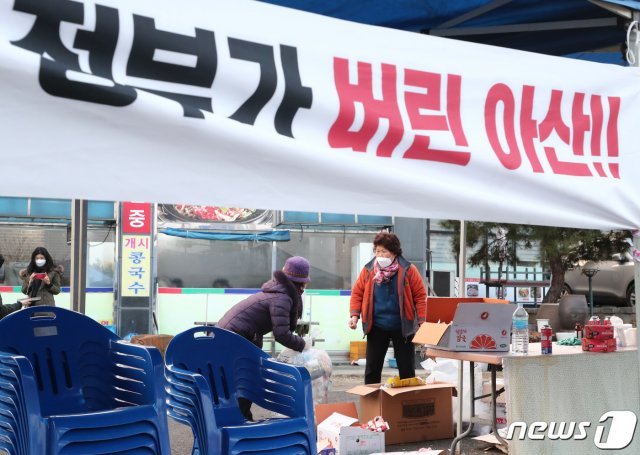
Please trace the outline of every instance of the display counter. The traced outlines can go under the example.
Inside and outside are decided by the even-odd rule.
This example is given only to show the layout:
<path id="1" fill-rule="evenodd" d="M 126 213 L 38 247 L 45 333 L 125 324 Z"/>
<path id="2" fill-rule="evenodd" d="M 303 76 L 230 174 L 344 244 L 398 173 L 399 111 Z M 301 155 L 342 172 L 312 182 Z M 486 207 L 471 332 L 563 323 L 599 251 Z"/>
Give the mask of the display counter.
<path id="1" fill-rule="evenodd" d="M 563 346 L 553 343 L 553 355 L 540 355 L 540 343 L 530 344 L 529 356 L 506 355 L 502 358 L 507 394 L 507 418 L 509 423 L 522 422 L 527 423 L 527 433 L 531 432 L 531 423 L 545 422 L 548 428 L 532 432 L 534 436 L 543 435 L 543 439 L 533 440 L 527 435 L 523 440 L 519 440 L 520 430 L 516 431 L 514 437 L 509 443 L 509 453 L 515 455 L 579 454 L 600 454 L 604 451 L 595 444 L 615 444 L 614 438 L 624 438 L 625 413 L 600 421 L 609 411 L 631 411 L 637 420 L 640 415 L 640 372 L 637 348 L 624 348 L 612 353 L 599 353 L 583 352 L 581 346 Z M 616 454 L 640 454 L 640 431 L 636 424 L 634 437 L 626 448 L 615 450 Z M 555 422 L 553 433 L 557 433 L 563 422 L 565 427 L 564 434 L 572 433 L 568 439 L 550 439 L 549 424 Z M 579 426 L 583 421 L 586 437 L 580 440 L 575 437 L 580 433 Z M 571 422 L 575 423 L 575 431 L 570 433 Z"/>
<path id="2" fill-rule="evenodd" d="M 614 452 L 618 454 L 640 454 L 640 431 L 637 424 L 630 430 L 626 418 L 640 417 L 640 372 L 637 348 L 624 348 L 612 353 L 597 353 L 583 352 L 581 346 L 561 346 L 554 342 L 552 355 L 541 355 L 540 343 L 531 343 L 527 356 L 518 356 L 507 353 L 459 352 L 427 348 L 427 355 L 492 365 L 502 364 L 505 378 L 507 419 L 510 425 L 518 422 L 512 439 L 508 441 L 510 455 L 602 454 L 604 449 L 597 446 L 617 445 L 616 439 L 623 441 L 630 431 L 634 432 L 633 437 L 627 446 Z M 606 413 L 617 411 L 607 419 Z M 458 396 L 464 396 L 459 389 Z M 475 398 L 471 392 L 470 400 Z"/>

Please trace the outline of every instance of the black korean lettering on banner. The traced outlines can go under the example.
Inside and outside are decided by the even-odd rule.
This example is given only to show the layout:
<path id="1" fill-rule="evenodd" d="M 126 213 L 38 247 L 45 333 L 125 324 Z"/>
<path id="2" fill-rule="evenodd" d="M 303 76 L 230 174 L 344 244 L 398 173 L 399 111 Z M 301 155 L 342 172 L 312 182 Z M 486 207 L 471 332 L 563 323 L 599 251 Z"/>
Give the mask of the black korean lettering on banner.
<path id="1" fill-rule="evenodd" d="M 61 40 L 59 31 L 61 23 L 84 24 L 84 5 L 73 1 L 65 0 L 48 0 L 44 2 L 36 0 L 15 0 L 14 10 L 34 15 L 36 16 L 33 27 L 23 39 L 12 43 L 41 55 L 41 62 L 39 80 L 43 90 L 51 95 L 114 106 L 124 106 L 132 103 L 137 97 L 134 88 L 112 83 L 111 63 L 118 38 L 119 27 L 118 10 L 100 5 L 96 5 L 96 24 L 95 31 L 82 30 L 77 33 L 74 45 L 81 49 L 89 51 L 89 64 L 91 73 L 84 73 L 80 67 L 78 55 L 66 48 Z M 110 81 L 100 84 L 67 79 L 68 71 L 104 78 Z"/>
<path id="2" fill-rule="evenodd" d="M 248 61 L 257 63 L 259 65 L 260 75 L 258 85 L 255 91 L 230 118 L 239 122 L 253 125 L 258 115 L 275 93 L 277 82 L 277 75 L 273 47 L 268 45 L 232 38 L 228 38 L 230 56 L 235 59 Z"/>
<path id="3" fill-rule="evenodd" d="M 213 113 L 211 98 L 193 95 L 184 94 L 169 92 L 154 90 L 146 88 L 139 88 L 139 89 L 174 101 L 180 104 L 183 109 L 184 116 L 190 118 L 199 118 L 204 119 L 203 111 L 205 111 Z"/>
<path id="4" fill-rule="evenodd" d="M 311 88 L 302 85 L 299 69 L 297 51 L 296 47 L 281 45 L 280 50 L 282 65 L 285 81 L 285 89 L 283 99 L 276 113 L 274 124 L 277 132 L 282 135 L 293 137 L 292 130 L 292 126 L 293 120 L 298 110 L 302 108 L 310 109 L 312 102 L 312 92 Z"/>
<path id="5" fill-rule="evenodd" d="M 134 38 L 131 52 L 127 67 L 127 75 L 136 77 L 207 88 L 211 87 L 217 70 L 217 56 L 214 32 L 196 28 L 194 37 L 169 32 L 156 29 L 154 19 L 134 14 Z M 213 112 L 211 98 L 193 95 L 140 88 L 148 92 L 171 99 L 181 104 L 186 117 L 199 118 L 204 118 L 202 111 Z M 154 57 L 156 50 L 164 50 L 180 54 L 193 55 L 197 58 L 195 66 L 189 66 L 156 60 Z"/>
<path id="6" fill-rule="evenodd" d="M 12 44 L 41 55 L 39 81 L 44 91 L 56 96 L 114 106 L 127 106 L 137 99 L 136 88 L 174 101 L 182 105 L 185 117 L 204 118 L 204 111 L 213 112 L 211 96 L 200 96 L 188 93 L 122 85 L 115 82 L 112 67 L 120 30 L 119 10 L 102 5 L 95 5 L 95 30 L 76 29 L 72 50 L 61 41 L 60 30 L 62 23 L 85 25 L 85 3 L 69 0 L 15 0 L 14 10 L 36 16 L 28 35 Z M 217 70 L 218 60 L 214 31 L 195 28 L 195 37 L 155 29 L 155 19 L 133 14 L 133 42 L 126 69 L 128 76 L 183 85 L 204 88 L 211 89 Z M 278 84 L 278 77 L 273 46 L 234 38 L 228 38 L 231 58 L 258 64 L 259 82 L 254 92 L 236 111 L 230 118 L 246 124 L 254 124 L 258 115 L 274 95 Z M 273 121 L 278 134 L 293 137 L 292 124 L 299 109 L 310 109 L 313 99 L 312 88 L 302 85 L 296 47 L 280 45 L 280 56 L 284 79 L 284 94 Z M 88 69 L 83 70 L 76 50 L 87 51 Z M 192 63 L 180 63 L 180 54 L 195 57 Z M 160 57 L 157 51 L 166 51 Z"/>
<path id="7" fill-rule="evenodd" d="M 217 56 L 214 32 L 207 30 L 195 28 L 195 37 L 155 29 L 155 19 L 134 14 L 134 37 L 129 61 L 127 67 L 127 75 L 136 77 L 208 88 L 212 86 L 217 68 Z M 175 53 L 196 56 L 197 60 L 194 67 L 155 60 L 154 55 L 156 50 L 165 50 Z"/>

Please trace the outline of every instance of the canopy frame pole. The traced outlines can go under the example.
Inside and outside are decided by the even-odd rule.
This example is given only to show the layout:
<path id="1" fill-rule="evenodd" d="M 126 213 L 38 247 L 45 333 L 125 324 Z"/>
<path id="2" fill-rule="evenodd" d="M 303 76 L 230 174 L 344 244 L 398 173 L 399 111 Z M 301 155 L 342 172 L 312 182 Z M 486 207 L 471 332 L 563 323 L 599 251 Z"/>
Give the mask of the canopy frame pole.
<path id="1" fill-rule="evenodd" d="M 465 297 L 465 281 L 466 259 L 466 221 L 462 220 L 460 222 L 460 237 L 458 261 L 458 286 L 457 293 L 458 297 Z M 464 401 L 461 395 L 458 398 L 458 416 L 456 430 L 456 437 L 462 435 L 462 425 Z M 458 366 L 458 390 L 463 390 L 463 374 L 464 362 L 460 359 Z"/>
<path id="2" fill-rule="evenodd" d="M 494 1 L 485 5 L 468 12 L 443 23 L 436 27 L 435 29 L 444 29 L 453 27 L 461 24 L 482 15 L 500 7 L 504 5 L 512 2 L 512 0 L 494 0 Z"/>

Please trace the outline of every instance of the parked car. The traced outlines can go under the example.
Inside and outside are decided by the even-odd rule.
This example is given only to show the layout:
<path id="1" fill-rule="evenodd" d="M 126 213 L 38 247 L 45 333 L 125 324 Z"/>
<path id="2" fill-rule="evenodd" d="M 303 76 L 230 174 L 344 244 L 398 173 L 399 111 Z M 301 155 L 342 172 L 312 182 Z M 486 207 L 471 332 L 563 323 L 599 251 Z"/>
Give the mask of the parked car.
<path id="1" fill-rule="evenodd" d="M 596 262 L 599 271 L 592 277 L 592 285 L 594 304 L 607 303 L 626 306 L 635 306 L 635 268 L 632 256 L 628 253 L 613 254 L 611 260 Z M 589 299 L 588 291 L 589 289 L 587 276 L 582 273 L 582 268 L 587 261 L 580 261 L 576 266 L 566 271 L 564 277 L 565 283 L 561 294 L 583 294 Z"/>

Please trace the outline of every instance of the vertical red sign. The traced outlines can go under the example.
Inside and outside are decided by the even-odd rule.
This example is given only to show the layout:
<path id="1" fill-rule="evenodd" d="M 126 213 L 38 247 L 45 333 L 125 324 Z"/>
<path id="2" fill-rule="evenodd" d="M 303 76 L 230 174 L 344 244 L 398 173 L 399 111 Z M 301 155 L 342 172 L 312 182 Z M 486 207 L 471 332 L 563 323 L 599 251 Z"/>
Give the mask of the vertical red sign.
<path id="1" fill-rule="evenodd" d="M 123 202 L 122 207 L 122 232 L 125 234 L 151 234 L 151 204 L 147 203 L 127 202 Z"/>

